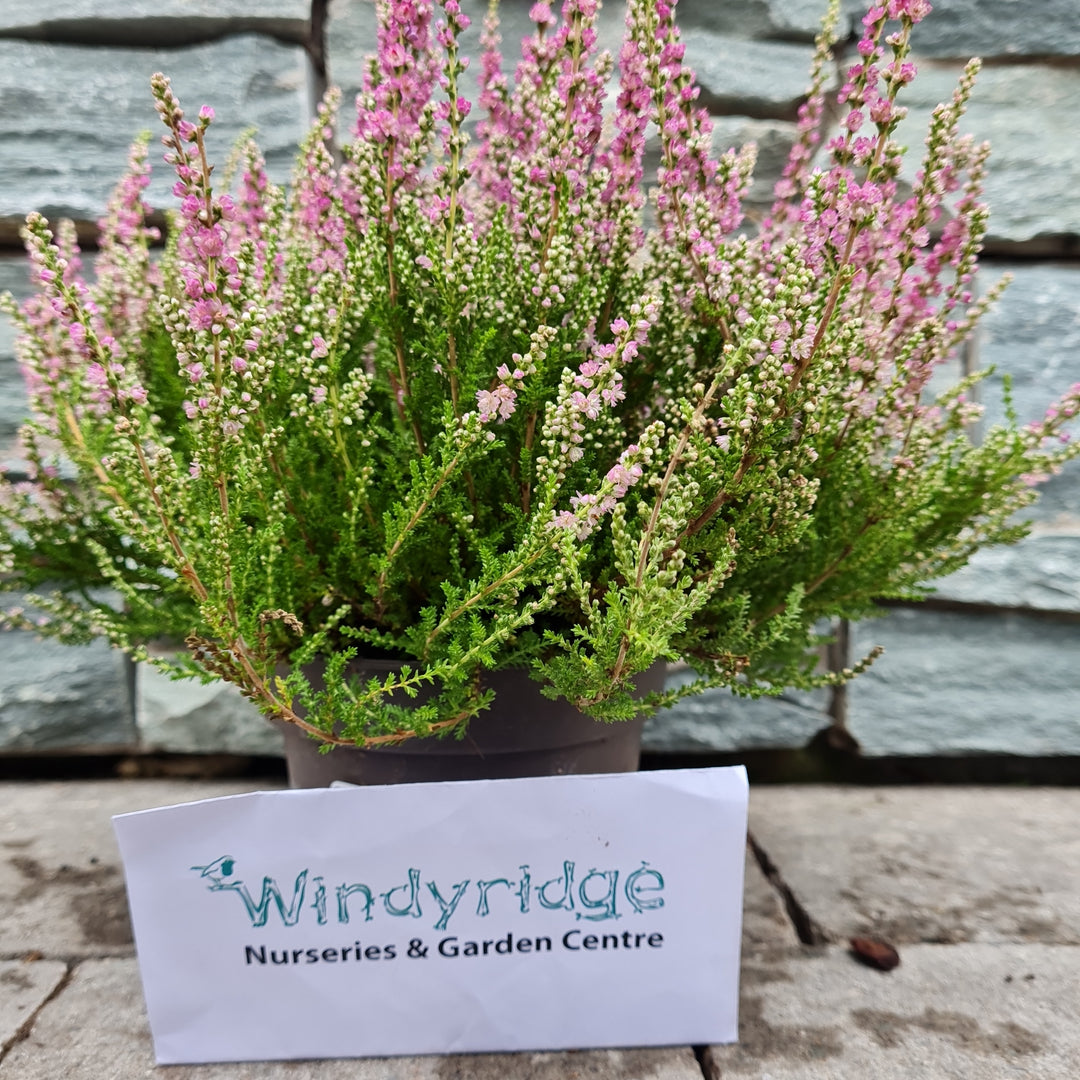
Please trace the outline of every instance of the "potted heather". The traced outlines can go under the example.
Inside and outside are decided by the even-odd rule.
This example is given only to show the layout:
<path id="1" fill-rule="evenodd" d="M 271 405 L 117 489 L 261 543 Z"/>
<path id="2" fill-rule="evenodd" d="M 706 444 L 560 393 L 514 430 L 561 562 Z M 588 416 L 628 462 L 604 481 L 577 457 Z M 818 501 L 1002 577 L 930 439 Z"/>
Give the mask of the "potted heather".
<path id="1" fill-rule="evenodd" d="M 152 658 L 177 674 L 227 680 L 305 744 L 373 749 L 474 734 L 486 723 L 512 742 L 556 723 L 534 715 L 514 677 L 593 724 L 629 723 L 680 695 L 722 685 L 751 695 L 852 677 L 815 669 L 822 621 L 871 615 L 877 598 L 914 597 L 982 545 L 1018 539 L 1016 513 L 1075 450 L 1062 436 L 1080 401 L 1076 386 L 1038 424 L 994 427 L 975 439 L 974 376 L 942 389 L 939 377 L 995 295 L 975 299 L 973 281 L 988 215 L 979 193 L 988 150 L 957 134 L 977 65 L 934 115 L 914 188 L 898 188 L 902 150 L 892 139 L 911 77 L 910 36 L 929 5 L 899 0 L 871 9 L 841 91 L 840 133 L 819 148 L 838 2 L 823 23 L 797 139 L 768 218 L 750 227 L 739 208 L 753 165 L 752 148 L 710 158 L 709 132 L 666 0 L 630 0 L 613 103 L 604 101 L 614 59 L 595 52 L 596 0 L 566 0 L 559 18 L 541 2 L 515 68 L 504 74 L 494 14 L 485 25 L 479 101 L 461 99 L 459 37 L 467 22 L 456 0 L 384 0 L 377 45 L 353 118 L 329 94 L 285 193 L 268 182 L 254 143 L 238 148 L 232 184 L 212 169 L 213 110 L 186 115 L 163 75 L 152 86 L 177 195 L 163 257 L 152 259 L 142 197 L 149 152 L 140 142 L 103 225 L 95 283 L 82 280 L 70 230 L 30 216 L 25 234 L 40 294 L 16 310 L 34 414 L 23 435 L 32 482 L 4 485 L 0 505 L 0 567 L 4 588 L 31 596 L 6 619 L 76 643 L 98 634 L 141 660 L 162 636 L 186 641 L 187 659 Z M 664 694 L 656 665 L 679 659 L 697 678 Z M 643 154 L 650 130 L 661 148 L 656 183 L 644 181 Z"/>

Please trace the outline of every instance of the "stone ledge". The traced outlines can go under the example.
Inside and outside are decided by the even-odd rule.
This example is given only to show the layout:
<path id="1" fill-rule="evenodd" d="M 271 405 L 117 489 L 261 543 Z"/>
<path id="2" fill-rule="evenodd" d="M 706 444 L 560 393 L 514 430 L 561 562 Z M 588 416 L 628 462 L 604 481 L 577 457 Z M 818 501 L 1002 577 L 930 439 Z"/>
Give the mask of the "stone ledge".
<path id="1" fill-rule="evenodd" d="M 234 686 L 224 683 L 201 684 L 196 680 L 175 680 L 148 664 L 136 666 L 135 710 L 141 748 L 149 752 L 162 751 L 177 753 L 215 752 L 281 756 L 283 752 L 283 737 Z"/>
<path id="2" fill-rule="evenodd" d="M 158 130 L 148 81 L 156 70 L 172 75 L 176 92 L 189 110 L 210 102 L 220 118 L 209 136 L 214 161 L 223 164 L 236 137 L 254 125 L 273 180 L 281 182 L 288 177 L 306 121 L 306 62 L 302 49 L 261 37 L 247 35 L 187 49 L 109 49 L 0 40 L 0 134 L 5 150 L 5 182 L 0 191 L 0 218 L 20 220 L 33 209 L 53 218 L 61 216 L 93 221 L 102 214 L 108 196 L 125 169 L 129 144 L 141 130 Z M 155 142 L 151 152 L 155 175 L 146 200 L 158 208 L 173 206 L 172 181 Z"/>
<path id="3" fill-rule="evenodd" d="M 776 698 L 751 699 L 738 697 L 729 690 L 718 689 L 685 699 L 671 708 L 655 715 L 647 721 L 643 738 L 643 750 L 655 753 L 731 752 L 805 746 L 813 736 L 832 722 L 825 711 L 826 692 L 798 697 L 792 694 Z"/>
<path id="4" fill-rule="evenodd" d="M 1036 532 L 1013 546 L 999 546 L 978 551 L 966 567 L 935 584 L 934 598 L 961 603 L 983 605 L 1004 609 L 1022 609 L 1030 613 L 1080 613 L 1080 521 L 1072 535 L 1050 532 Z"/>
<path id="5" fill-rule="evenodd" d="M 880 643 L 886 652 L 868 671 L 848 685 L 849 727 L 867 755 L 924 757 L 975 754 L 1010 754 L 1019 756 L 1080 755 L 1080 728 L 1077 724 L 1077 657 L 1080 653 L 1080 622 L 1017 614 L 964 614 L 897 607 L 884 617 L 852 626 L 852 654 L 858 658 Z"/>
<path id="6" fill-rule="evenodd" d="M 39 639 L 25 631 L 7 631 L 0 636 L 4 664 L 0 665 L 0 750 L 12 751 L 33 749 L 44 751 L 71 747 L 111 749 L 134 746 L 137 738 L 128 686 L 127 659 L 100 640 L 88 646 L 67 646 Z"/>
<path id="7" fill-rule="evenodd" d="M 807 45 L 748 40 L 689 28 L 683 35 L 686 64 L 695 71 L 701 92 L 700 104 L 714 113 L 739 115 L 753 118 L 793 121 L 808 86 L 812 51 Z"/>
<path id="8" fill-rule="evenodd" d="M 160 0 L 154 4 L 139 0 L 60 0 L 50 3 L 45 11 L 39 0 L 6 0 L 0 13 L 0 37 L 70 44 L 149 48 L 180 47 L 219 39 L 228 35 L 254 32 L 297 44 L 307 43 L 310 24 L 310 0 L 261 0 L 257 5 L 244 0 Z"/>
<path id="9" fill-rule="evenodd" d="M 1016 60 L 1022 58 L 1080 58 L 1080 7 L 1072 0 L 1039 0 L 1038 5 L 1019 3 L 1014 0 L 934 0 L 932 14 L 914 30 L 913 41 L 919 52 L 926 56 L 964 60 L 975 55 L 988 59 Z"/>
<path id="10" fill-rule="evenodd" d="M 1080 194 L 1073 179 L 1076 169 L 1075 117 L 1080 107 L 1080 68 L 1020 63 L 1014 65 L 985 67 L 978 77 L 967 113 L 960 123 L 961 132 L 972 133 L 978 143 L 988 139 L 992 147 L 986 180 L 986 200 L 991 209 L 989 241 L 1015 243 L 1073 236 L 1080 232 Z M 936 61 L 917 55 L 918 78 L 900 94 L 899 103 L 909 108 L 909 115 L 899 126 L 894 138 L 911 149 L 901 175 L 909 180 L 918 169 L 930 114 L 938 103 L 950 100 L 963 69 L 963 64 Z"/>

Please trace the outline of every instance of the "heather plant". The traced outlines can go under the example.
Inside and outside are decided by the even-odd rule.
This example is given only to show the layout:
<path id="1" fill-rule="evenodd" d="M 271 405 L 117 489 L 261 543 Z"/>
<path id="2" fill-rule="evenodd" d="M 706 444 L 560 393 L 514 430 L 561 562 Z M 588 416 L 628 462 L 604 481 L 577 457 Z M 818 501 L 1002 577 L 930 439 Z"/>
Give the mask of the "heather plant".
<path id="1" fill-rule="evenodd" d="M 214 181 L 212 108 L 188 118 L 163 75 L 151 84 L 178 199 L 160 260 L 146 223 L 147 141 L 140 141 L 103 222 L 95 282 L 82 278 L 72 228 L 31 215 L 24 232 L 39 293 L 13 314 L 34 412 L 22 435 L 32 480 L 4 484 L 0 501 L 0 568 L 5 589 L 31 596 L 6 619 L 74 643 L 99 635 L 142 660 L 156 637 L 186 639 L 191 659 L 155 663 L 235 683 L 263 712 L 331 743 L 375 744 L 434 732 L 457 733 L 490 702 L 484 671 L 518 666 L 592 716 L 618 721 L 711 686 L 757 695 L 852 677 L 816 670 L 823 621 L 872 615 L 879 598 L 915 598 L 985 544 L 1017 540 L 1035 486 L 1076 452 L 1065 433 L 1080 404 L 1080 384 L 1026 428 L 1014 419 L 974 436 L 976 375 L 939 387 L 999 286 L 976 298 L 977 257 L 988 226 L 980 188 L 989 150 L 958 131 L 978 66 L 970 64 L 953 97 L 934 112 L 913 188 L 900 189 L 902 90 L 913 77 L 910 36 L 930 7 L 924 0 L 890 0 L 866 13 L 855 61 L 841 81 L 839 134 L 821 146 L 839 3 L 824 20 L 794 147 L 766 219 L 747 224 L 739 206 L 753 169 L 753 148 L 716 156 L 669 1 L 629 0 L 614 103 L 604 106 L 615 60 L 596 51 L 596 0 L 537 3 L 515 68 L 504 72 L 494 6 L 484 26 L 477 107 L 459 95 L 465 15 L 455 0 L 380 0 L 377 54 L 370 60 L 354 119 L 339 120 L 339 94 L 327 95 L 287 192 L 270 183 L 254 142 L 238 147 L 231 183 Z M 636 700 L 632 680 L 657 661 L 678 659 L 697 675 L 677 691 Z M 346 668 L 356 655 L 398 658 L 404 666 L 380 681 L 351 680 Z M 652 131 L 661 155 L 655 182 L 646 182 L 642 159 Z"/>

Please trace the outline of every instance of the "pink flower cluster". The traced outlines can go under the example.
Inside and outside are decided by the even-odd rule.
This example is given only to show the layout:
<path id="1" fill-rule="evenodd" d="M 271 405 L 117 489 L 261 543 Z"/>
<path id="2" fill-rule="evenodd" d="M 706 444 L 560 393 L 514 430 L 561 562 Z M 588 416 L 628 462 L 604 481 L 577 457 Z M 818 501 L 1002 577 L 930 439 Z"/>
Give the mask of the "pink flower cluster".
<path id="1" fill-rule="evenodd" d="M 421 122 L 431 98 L 439 66 L 432 47 L 431 32 L 432 6 L 429 0 L 384 0 L 385 11 L 379 21 L 376 69 L 365 77 L 364 90 L 358 102 L 355 133 L 359 142 L 387 148 L 386 158 L 390 180 L 414 183 L 426 142 Z"/>
<path id="2" fill-rule="evenodd" d="M 571 509 L 558 512 L 549 523 L 549 528 L 565 530 L 573 534 L 578 541 L 584 540 L 597 528 L 604 516 L 612 512 L 617 504 L 640 479 L 645 474 L 641 463 L 641 448 L 635 444 L 629 444 L 621 454 L 618 462 L 606 474 L 603 487 L 599 493 L 578 493 L 570 498 Z"/>

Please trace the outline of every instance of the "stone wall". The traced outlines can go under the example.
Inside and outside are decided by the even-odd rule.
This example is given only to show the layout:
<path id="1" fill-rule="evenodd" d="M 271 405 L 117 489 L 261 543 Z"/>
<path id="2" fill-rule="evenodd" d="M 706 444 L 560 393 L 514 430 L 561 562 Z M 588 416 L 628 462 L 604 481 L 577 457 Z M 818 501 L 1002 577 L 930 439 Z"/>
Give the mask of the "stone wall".
<path id="1" fill-rule="evenodd" d="M 0 287 L 23 297 L 28 288 L 16 230 L 28 210 L 74 218 L 87 238 L 124 161 L 131 135 L 156 124 L 147 81 L 156 69 L 171 74 L 182 101 L 214 104 L 219 157 L 243 126 L 255 125 L 274 179 L 283 180 L 317 94 L 328 80 L 353 92 L 375 35 L 371 0 L 52 0 L 7 0 L 0 8 Z M 655 750 L 685 752 L 800 747 L 832 720 L 841 717 L 869 755 L 1025 754 L 1080 755 L 1080 468 L 1053 479 L 1034 511 L 1035 532 L 1019 546 L 983 552 L 924 605 L 893 608 L 846 634 L 850 657 L 881 643 L 887 655 L 843 693 L 791 695 L 748 703 L 719 692 L 689 701 L 650 724 L 646 743 Z M 983 393 L 993 416 L 1003 375 L 1010 374 L 1021 418 L 1033 418 L 1055 390 L 1080 379 L 1080 183 L 1075 118 L 1080 110 L 1080 6 L 1073 0 L 935 0 L 935 12 L 916 32 L 919 67 L 905 133 L 914 147 L 933 103 L 948 97 L 967 57 L 978 53 L 986 62 L 965 126 L 995 146 L 987 187 L 993 213 L 984 279 L 1009 271 L 1016 279 L 986 324 L 976 360 L 996 368 Z M 195 752 L 276 752 L 276 736 L 229 690 L 171 683 L 131 666 L 101 645 L 69 649 L 13 632 L 0 635 L 0 752 L 123 750 Z M 759 178 L 750 198 L 765 203 L 790 142 L 821 7 L 817 0 L 684 0 L 678 5 L 690 62 L 699 73 L 703 100 L 715 115 L 719 149 L 753 139 L 759 144 Z M 0 462 L 19 470 L 16 432 L 26 406 L 8 324 L 0 322 Z M 528 0 L 503 0 L 504 43 L 518 39 L 527 26 Z M 621 5 L 611 2 L 601 15 L 601 42 L 616 49 L 621 31 Z M 150 200 L 164 205 L 169 181 L 161 167 Z M 484 4 L 467 0 L 474 42 Z M 861 5 L 844 0 L 849 29 L 856 27 Z"/>

